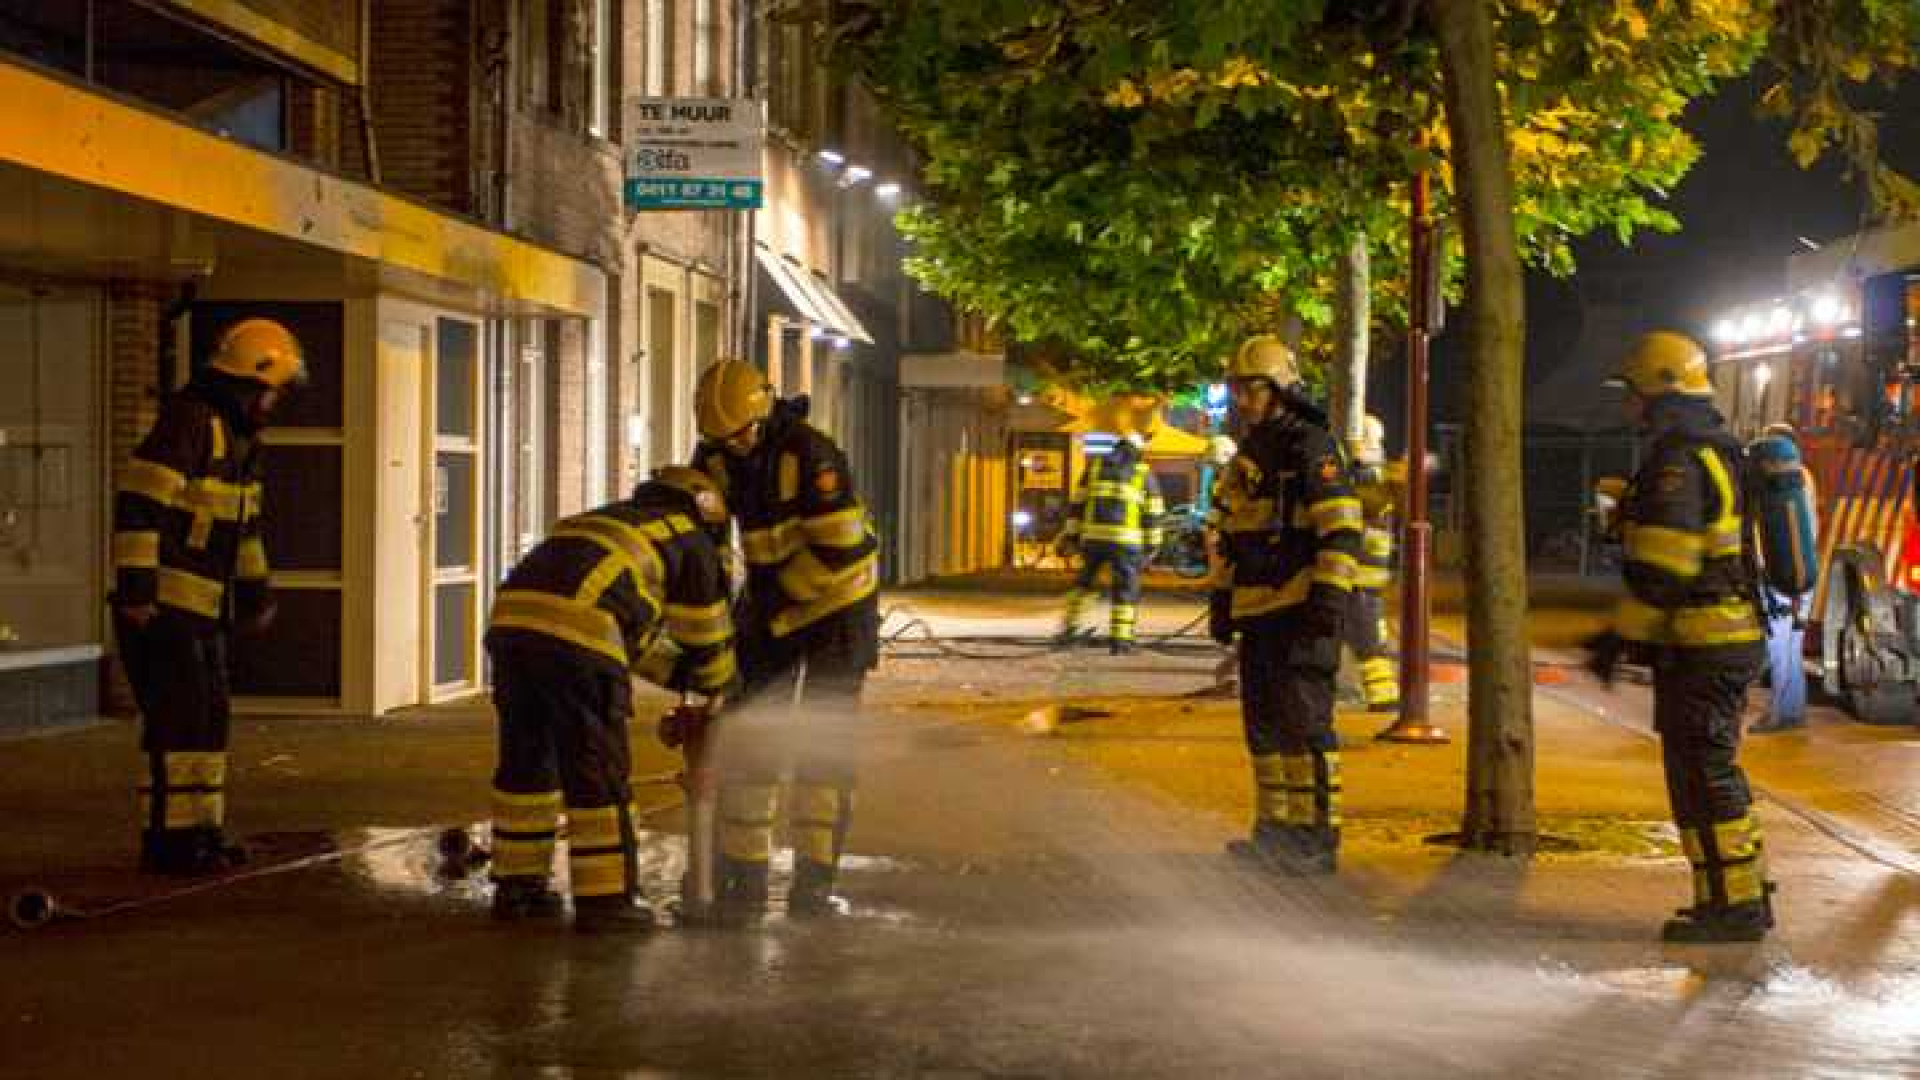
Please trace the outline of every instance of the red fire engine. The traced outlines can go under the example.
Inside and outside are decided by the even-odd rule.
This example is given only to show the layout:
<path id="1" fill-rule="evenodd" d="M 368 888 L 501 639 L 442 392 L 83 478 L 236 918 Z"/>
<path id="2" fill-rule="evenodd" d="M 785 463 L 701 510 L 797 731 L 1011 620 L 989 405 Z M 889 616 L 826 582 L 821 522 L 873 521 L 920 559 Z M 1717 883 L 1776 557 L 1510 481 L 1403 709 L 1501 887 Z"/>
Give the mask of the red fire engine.
<path id="1" fill-rule="evenodd" d="M 1719 400 L 1737 435 L 1751 439 L 1773 422 L 1794 426 L 1813 478 L 1819 505 L 1821 574 L 1812 603 L 1808 639 L 1814 671 L 1830 694 L 1866 723 L 1912 723 L 1920 685 L 1920 498 L 1916 498 L 1916 454 L 1920 454 L 1920 275 L 1920 226 L 1839 239 L 1820 251 L 1789 259 L 1791 296 L 1738 310 L 1713 325 L 1714 378 Z"/>

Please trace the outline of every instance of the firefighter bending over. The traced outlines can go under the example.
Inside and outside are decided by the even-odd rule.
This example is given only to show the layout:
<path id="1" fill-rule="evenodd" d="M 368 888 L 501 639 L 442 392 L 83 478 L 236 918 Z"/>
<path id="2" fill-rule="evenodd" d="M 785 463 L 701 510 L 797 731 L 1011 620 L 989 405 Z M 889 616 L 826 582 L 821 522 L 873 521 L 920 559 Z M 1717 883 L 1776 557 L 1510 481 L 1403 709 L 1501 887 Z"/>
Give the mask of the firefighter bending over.
<path id="1" fill-rule="evenodd" d="M 207 366 L 167 402 L 124 468 L 114 502 L 114 625 L 121 658 L 143 719 L 142 748 L 148 762 L 140 793 L 142 832 L 140 867 L 147 872 L 185 875 L 218 872 L 244 859 L 244 851 L 227 843 L 224 831 L 229 720 L 227 646 L 230 628 L 263 633 L 275 615 L 262 532 L 262 476 L 259 437 L 282 398 L 306 377 L 301 346 L 282 325 L 267 319 L 247 319 L 226 330 Z"/>
<path id="2" fill-rule="evenodd" d="M 1067 596 L 1059 642 L 1069 644 L 1082 635 L 1080 620 L 1103 567 L 1110 577 L 1111 654 L 1120 655 L 1133 651 L 1143 571 L 1152 553 L 1160 547 L 1165 504 L 1149 464 L 1143 458 L 1144 437 L 1131 431 L 1119 439 L 1107 454 L 1093 458 L 1070 504 L 1058 546 L 1061 555 L 1081 554 L 1081 569 Z"/>
<path id="3" fill-rule="evenodd" d="M 568 857 L 576 930 L 589 933 L 651 929 L 654 918 L 638 891 L 628 735 L 632 671 L 664 687 L 706 695 L 710 709 L 737 678 L 726 579 L 715 536 L 724 537 L 728 514 L 719 491 L 701 472 L 669 466 L 636 488 L 630 498 L 564 520 L 511 570 L 494 602 L 485 641 L 495 672 L 494 698 L 499 716 L 499 758 L 494 780 L 493 914 L 504 920 L 560 915 L 565 904 L 548 882 L 563 802 L 568 826 Z"/>
<path id="4" fill-rule="evenodd" d="M 800 918 L 839 913 L 844 906 L 832 889 L 851 819 L 855 766 L 851 742 L 825 725 L 854 721 L 867 672 L 878 660 L 877 544 L 840 447 L 806 421 L 806 399 L 777 400 L 762 373 L 748 362 L 723 359 L 704 371 L 696 388 L 696 419 L 703 438 L 694 465 L 722 486 L 739 527 L 747 571 L 745 591 L 736 606 L 745 708 L 767 729 L 727 743 L 718 758 L 720 847 L 716 914 L 725 922 L 751 918 L 764 910 L 780 776 L 787 763 L 773 744 L 797 741 L 788 821 L 796 852 L 788 914 Z M 804 733 L 779 711 L 803 703 L 808 706 Z"/>
<path id="5" fill-rule="evenodd" d="M 1705 353 L 1698 344 L 1679 334 L 1655 331 L 1639 340 L 1610 384 L 1629 390 L 1625 410 L 1644 435 L 1643 465 L 1628 487 L 1620 508 L 1626 587 L 1612 630 L 1590 642 L 1590 667 L 1606 682 L 1629 650 L 1652 662 L 1656 729 L 1661 737 L 1667 786 L 1676 824 L 1693 870 L 1693 903 L 1664 925 L 1663 938 L 1677 942 L 1757 941 L 1774 925 L 1759 825 L 1752 813 L 1748 783 L 1736 760 L 1746 691 L 1761 669 L 1763 632 L 1754 603 L 1755 587 L 1742 552 L 1744 513 L 1740 446 L 1727 431 L 1713 400 Z"/>
<path id="6" fill-rule="evenodd" d="M 1349 484 L 1348 469 L 1320 411 L 1306 399 L 1291 350 L 1276 338 L 1261 335 L 1244 343 L 1227 367 L 1236 411 L 1248 429 L 1218 485 L 1218 515 L 1225 580 L 1215 581 L 1209 631 L 1224 644 L 1239 634 L 1239 677 L 1243 716 L 1256 788 L 1256 816 L 1249 839 L 1228 844 L 1230 852 L 1286 873 L 1331 873 L 1335 869 L 1341 826 L 1341 763 L 1333 722 L 1334 681 L 1361 541 L 1362 509 Z"/>

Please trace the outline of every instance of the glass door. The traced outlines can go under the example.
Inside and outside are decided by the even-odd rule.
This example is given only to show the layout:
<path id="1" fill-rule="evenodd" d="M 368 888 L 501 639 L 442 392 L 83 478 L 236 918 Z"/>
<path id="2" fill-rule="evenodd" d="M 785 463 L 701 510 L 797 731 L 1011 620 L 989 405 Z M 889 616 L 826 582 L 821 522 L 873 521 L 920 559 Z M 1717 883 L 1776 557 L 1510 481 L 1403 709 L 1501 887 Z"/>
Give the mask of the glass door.
<path id="1" fill-rule="evenodd" d="M 481 387 L 480 326 L 474 321 L 442 317 L 436 322 L 430 432 L 433 442 L 430 519 L 432 523 L 429 612 L 431 629 L 430 698 L 439 700 L 468 691 L 477 686 L 481 590 L 482 485 L 480 412 Z"/>

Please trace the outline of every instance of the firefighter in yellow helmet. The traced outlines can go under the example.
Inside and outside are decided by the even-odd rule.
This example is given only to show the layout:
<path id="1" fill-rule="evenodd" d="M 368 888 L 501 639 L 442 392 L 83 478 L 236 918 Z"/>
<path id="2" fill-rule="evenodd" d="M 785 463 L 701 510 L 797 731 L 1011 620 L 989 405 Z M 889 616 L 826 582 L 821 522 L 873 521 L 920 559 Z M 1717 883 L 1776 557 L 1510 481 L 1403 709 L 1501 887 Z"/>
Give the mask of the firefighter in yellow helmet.
<path id="1" fill-rule="evenodd" d="M 1365 516 L 1361 552 L 1352 595 L 1353 607 L 1346 624 L 1346 643 L 1358 663 L 1364 701 L 1369 712 L 1394 713 L 1399 709 L 1399 670 L 1385 618 L 1385 591 L 1392 583 L 1394 519 L 1404 478 L 1404 465 L 1385 460 L 1384 426 L 1378 417 L 1367 415 L 1363 420 L 1362 437 L 1353 449 L 1353 482 Z"/>
<path id="2" fill-rule="evenodd" d="M 1755 600 L 1755 583 L 1743 554 L 1744 491 L 1741 481 L 1742 452 L 1715 406 L 1705 353 L 1697 343 L 1677 333 L 1653 332 L 1637 341 L 1611 385 L 1627 389 L 1626 412 L 1644 434 L 1643 464 L 1627 488 L 1619 512 L 1627 590 L 1618 607 L 1613 629 L 1590 643 L 1590 668 L 1609 683 L 1616 665 L 1628 654 L 1652 663 L 1656 729 L 1661 737 L 1668 790 L 1676 824 L 1693 870 L 1694 902 L 1665 924 L 1662 936 L 1672 942 L 1758 941 L 1774 923 L 1760 835 L 1746 779 L 1736 760 L 1747 687 L 1761 671 L 1763 631 Z"/>
<path id="3" fill-rule="evenodd" d="M 854 773 L 852 749 L 828 725 L 854 719 L 867 673 L 878 660 L 878 545 L 841 447 L 806 421 L 807 399 L 777 399 L 760 371 L 745 361 L 721 360 L 703 372 L 696 387 L 695 414 L 702 439 L 693 464 L 722 487 L 739 530 L 747 570 L 744 591 L 736 605 L 746 739 L 730 739 L 718 758 L 720 834 L 716 912 L 722 920 L 751 918 L 765 908 L 774 819 L 784 755 L 767 748 L 781 736 L 795 741 L 789 825 L 795 848 L 794 877 L 788 900 L 789 917 L 829 916 L 845 908 L 832 889 L 851 818 Z M 784 711 L 799 703 L 806 704 L 806 733 L 796 735 Z"/>
<path id="4" fill-rule="evenodd" d="M 139 787 L 142 828 L 140 866 L 146 872 L 181 875 L 218 872 L 244 859 L 245 852 L 225 837 L 225 786 L 229 725 L 227 646 L 231 631 L 264 632 L 275 614 L 262 531 L 262 468 L 259 436 L 285 394 L 305 379 L 304 353 L 292 334 L 276 321 L 253 317 L 227 328 L 206 363 L 180 391 L 163 402 L 159 415 L 122 470 L 114 501 L 112 548 L 116 581 L 111 600 L 120 658 L 142 717 L 146 773 Z"/>
<path id="5" fill-rule="evenodd" d="M 560 914 L 564 902 L 548 885 L 560 814 L 564 805 L 575 930 L 588 933 L 651 930 L 654 920 L 636 881 L 636 839 L 629 775 L 630 673 L 667 688 L 706 696 L 710 708 L 737 680 L 724 568 L 719 553 L 729 523 L 724 499 L 706 475 L 682 466 L 659 470 L 625 500 L 564 519 L 510 571 L 494 602 L 485 639 L 494 674 L 494 699 L 499 718 L 499 755 L 493 783 L 493 914 L 504 921 Z"/>
<path id="6" fill-rule="evenodd" d="M 1255 786 L 1256 814 L 1249 839 L 1231 842 L 1229 852 L 1284 873 L 1332 873 L 1341 837 L 1341 760 L 1333 726 L 1334 682 L 1361 542 L 1364 515 L 1349 483 L 1348 467 L 1321 411 L 1306 398 L 1291 350 L 1277 338 L 1262 336 L 1245 341 L 1227 366 L 1234 407 L 1245 433 L 1218 484 L 1216 509 L 1223 565 L 1212 596 L 1210 631 L 1224 645 L 1238 635 L 1240 693 Z"/>
<path id="7" fill-rule="evenodd" d="M 1158 483 L 1144 457 L 1145 436 L 1132 430 L 1116 438 L 1108 452 L 1092 457 L 1070 503 L 1057 548 L 1063 556 L 1077 552 L 1081 557 L 1081 568 L 1067 596 L 1058 642 L 1068 646 L 1084 633 L 1079 622 L 1103 568 L 1109 574 L 1110 630 L 1109 651 L 1116 656 L 1133 651 L 1142 574 L 1153 553 L 1160 548 L 1165 505 Z"/>

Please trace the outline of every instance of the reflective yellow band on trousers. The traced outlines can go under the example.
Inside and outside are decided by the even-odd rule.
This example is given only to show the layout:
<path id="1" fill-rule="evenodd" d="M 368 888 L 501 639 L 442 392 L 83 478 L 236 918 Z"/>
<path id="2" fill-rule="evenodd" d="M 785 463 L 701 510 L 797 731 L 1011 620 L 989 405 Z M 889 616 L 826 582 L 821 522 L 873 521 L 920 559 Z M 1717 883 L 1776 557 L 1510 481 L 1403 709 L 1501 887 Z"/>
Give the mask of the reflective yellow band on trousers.
<path id="1" fill-rule="evenodd" d="M 209 618 L 219 617 L 225 587 L 222 583 L 176 568 L 163 566 L 159 568 L 157 577 L 159 602 L 163 605 Z"/>
<path id="2" fill-rule="evenodd" d="M 772 848 L 772 828 L 776 809 L 777 789 L 775 785 L 722 783 L 719 799 L 720 852 L 728 858 L 751 862 L 766 862 L 770 860 Z"/>
<path id="3" fill-rule="evenodd" d="M 795 851 L 797 856 L 821 865 L 832 866 L 837 863 L 839 831 L 847 810 L 846 801 L 850 794 L 832 786 L 809 784 L 796 784 L 792 790 L 790 812 Z"/>
<path id="4" fill-rule="evenodd" d="M 1286 802 L 1286 823 L 1294 825 L 1313 825 L 1316 820 L 1315 784 L 1312 757 L 1306 754 L 1293 755 L 1282 755 L 1285 782 Z"/>
<path id="5" fill-rule="evenodd" d="M 493 872 L 496 877 L 544 877 L 549 875 L 558 827 L 562 797 L 560 792 L 520 793 L 507 792 L 496 788 L 492 794 L 492 852 Z"/>
<path id="6" fill-rule="evenodd" d="M 578 897 L 621 895 L 631 890 L 627 875 L 628 852 L 620 820 L 620 808 L 616 806 L 583 808 L 570 806 L 567 810 L 568 826 L 569 867 L 572 893 Z"/>
<path id="7" fill-rule="evenodd" d="M 1253 768 L 1256 785 L 1256 817 L 1262 821 L 1283 824 L 1288 820 L 1289 800 L 1287 775 L 1283 759 L 1279 754 L 1253 755 Z"/>
<path id="8" fill-rule="evenodd" d="M 153 810 L 152 800 L 157 797 L 163 800 L 162 828 L 173 829 L 221 826 L 224 821 L 224 791 L 228 758 L 226 753 L 217 751 L 177 751 L 162 754 L 162 789 L 155 791 L 148 776 L 138 789 L 139 810 L 142 823 L 151 821 Z"/>
<path id="9" fill-rule="evenodd" d="M 600 609 L 580 606 L 564 598 L 525 589 L 503 589 L 497 596 L 489 622 L 490 627 L 520 629 L 548 635 L 609 658 L 624 666 L 628 663 L 624 640 L 612 615 Z"/>

